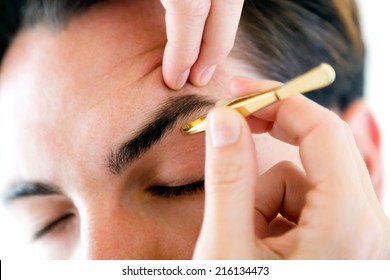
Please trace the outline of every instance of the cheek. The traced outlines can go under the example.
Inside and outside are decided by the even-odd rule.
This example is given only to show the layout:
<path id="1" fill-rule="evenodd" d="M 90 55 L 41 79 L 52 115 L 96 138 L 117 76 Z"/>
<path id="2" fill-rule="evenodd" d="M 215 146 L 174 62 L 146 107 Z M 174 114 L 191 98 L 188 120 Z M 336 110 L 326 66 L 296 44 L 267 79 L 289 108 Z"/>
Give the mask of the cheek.
<path id="1" fill-rule="evenodd" d="M 88 213 L 84 212 L 80 218 L 86 222 L 81 226 L 82 243 L 88 258 L 97 259 L 187 259 L 191 258 L 195 244 L 200 228 L 202 218 L 203 200 L 201 196 L 197 197 L 196 196 L 174 200 L 164 200 L 156 199 L 152 201 L 145 201 L 138 207 L 132 211 L 124 211 L 124 209 L 115 206 L 106 210 L 103 214 L 98 208 L 94 209 Z"/>
<path id="2" fill-rule="evenodd" d="M 295 146 L 285 143 L 274 138 L 267 134 L 263 134 L 259 135 L 253 135 L 255 143 L 257 155 L 259 171 L 259 175 L 263 173 L 279 162 L 284 161 L 290 161 L 302 168 L 302 165 L 299 155 L 299 149 Z"/>
<path id="3" fill-rule="evenodd" d="M 63 260 L 72 259 L 80 244 L 80 222 L 78 217 L 73 217 L 63 223 L 59 224 L 50 234 L 41 241 L 33 242 L 28 249 L 30 254 L 30 258 L 40 259 L 45 260 Z"/>
<path id="4" fill-rule="evenodd" d="M 204 198 L 203 194 L 198 194 L 180 200 L 171 205 L 170 206 L 168 201 L 164 206 L 162 202 L 154 209 L 159 211 L 154 211 L 151 216 L 153 221 L 153 231 L 154 239 L 159 240 L 160 252 L 165 255 L 160 257 L 166 258 L 183 259 L 188 259 L 192 258 L 192 254 L 194 249 L 197 238 L 199 234 L 203 218 Z"/>

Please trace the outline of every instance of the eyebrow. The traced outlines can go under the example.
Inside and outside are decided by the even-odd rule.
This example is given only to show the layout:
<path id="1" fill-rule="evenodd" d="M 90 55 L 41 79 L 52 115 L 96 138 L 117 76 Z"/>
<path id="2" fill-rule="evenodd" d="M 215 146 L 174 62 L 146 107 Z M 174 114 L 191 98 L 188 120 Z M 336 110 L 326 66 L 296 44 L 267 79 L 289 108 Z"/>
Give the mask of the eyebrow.
<path id="1" fill-rule="evenodd" d="M 182 95 L 184 96 L 169 98 L 152 116 L 151 121 L 142 126 L 132 138 L 121 145 L 117 151 L 111 153 L 108 159 L 108 168 L 113 174 L 118 175 L 135 160 L 139 158 L 164 137 L 174 130 L 179 121 L 184 120 L 192 114 L 210 109 L 215 106 L 216 101 L 199 95 Z M 61 188 L 53 184 L 44 182 L 33 181 L 31 182 L 17 182 L 10 185 L 5 193 L 3 193 L 1 200 L 6 205 L 18 199 L 37 196 L 62 195 Z"/>
<path id="2" fill-rule="evenodd" d="M 62 194 L 59 187 L 52 184 L 40 182 L 19 182 L 11 185 L 9 188 L 4 194 L 2 198 L 4 204 L 8 204 L 18 199 L 30 197 L 35 196 L 58 195 Z"/>
<path id="3" fill-rule="evenodd" d="M 132 138 L 121 145 L 117 151 L 111 153 L 108 159 L 108 168 L 113 174 L 118 175 L 134 161 L 140 157 L 149 150 L 177 126 L 178 122 L 187 118 L 192 114 L 215 106 L 216 101 L 199 95 L 185 95 L 178 97 L 173 97 L 167 100 L 152 116 L 151 121 L 143 125 Z"/>

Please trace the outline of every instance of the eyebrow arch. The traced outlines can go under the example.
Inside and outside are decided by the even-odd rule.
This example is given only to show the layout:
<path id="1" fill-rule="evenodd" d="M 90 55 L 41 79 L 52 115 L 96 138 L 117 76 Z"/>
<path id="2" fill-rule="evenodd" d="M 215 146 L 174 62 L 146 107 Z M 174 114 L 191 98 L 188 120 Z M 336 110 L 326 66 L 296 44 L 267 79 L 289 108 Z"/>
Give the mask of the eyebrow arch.
<path id="1" fill-rule="evenodd" d="M 8 190 L 3 197 L 4 204 L 8 204 L 18 199 L 35 196 L 58 195 L 62 194 L 59 187 L 48 183 L 38 182 L 19 182 L 11 185 Z"/>
<path id="2" fill-rule="evenodd" d="M 108 159 L 108 168 L 113 174 L 118 175 L 129 165 L 149 150 L 152 146 L 156 144 L 165 136 L 174 129 L 178 122 L 179 121 L 184 119 L 194 113 L 205 109 L 209 109 L 215 105 L 216 101 L 199 95 L 184 95 L 177 97 L 173 97 L 167 100 L 152 116 L 151 121 L 142 126 L 140 130 L 136 133 L 134 137 L 121 145 L 117 151 L 111 153 Z"/>

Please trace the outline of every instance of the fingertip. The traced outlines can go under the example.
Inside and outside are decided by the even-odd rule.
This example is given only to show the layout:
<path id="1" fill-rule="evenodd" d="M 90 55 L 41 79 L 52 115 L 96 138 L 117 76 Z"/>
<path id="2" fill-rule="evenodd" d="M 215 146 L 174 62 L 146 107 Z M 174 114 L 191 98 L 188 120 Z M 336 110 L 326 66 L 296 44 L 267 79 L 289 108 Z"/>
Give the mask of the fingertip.
<path id="1" fill-rule="evenodd" d="M 184 71 L 184 72 L 180 74 L 176 80 L 175 84 L 174 89 L 178 90 L 184 87 L 184 86 L 187 82 L 189 76 L 190 70 L 190 68 Z"/>
<path id="2" fill-rule="evenodd" d="M 167 42 L 164 52 L 162 64 L 162 68 L 163 76 L 164 81 L 168 87 L 174 90 L 178 90 L 182 89 L 189 79 L 193 74 L 194 70 L 193 66 L 196 60 L 198 54 L 198 50 L 193 50 L 189 51 L 184 48 L 175 48 L 171 43 Z"/>
<path id="3" fill-rule="evenodd" d="M 178 90 L 182 89 L 187 82 L 190 74 L 190 68 L 188 68 L 181 73 L 177 71 L 176 71 L 167 65 L 168 58 L 167 60 L 164 56 L 162 71 L 163 78 L 166 85 L 170 88 L 174 90 Z"/>
<path id="4" fill-rule="evenodd" d="M 171 78 L 169 75 L 163 73 L 163 78 L 165 85 L 169 88 L 173 90 L 178 90 L 178 88 L 176 88 L 174 80 L 173 82 Z"/>
<path id="5" fill-rule="evenodd" d="M 242 77 L 237 76 L 239 77 L 234 77 L 230 82 L 229 87 L 230 93 L 232 97 L 240 97 L 248 94 L 266 92 L 270 90 L 274 89 L 282 85 L 282 83 L 276 81 L 270 80 L 261 80 L 252 78 Z"/>
<path id="6" fill-rule="evenodd" d="M 220 148 L 226 146 L 232 145 L 238 142 L 240 137 L 241 131 L 241 122 L 239 118 L 238 113 L 231 109 L 220 107 L 222 108 L 217 108 L 210 112 L 208 116 L 208 123 L 211 143 L 214 148 Z"/>
<path id="7" fill-rule="evenodd" d="M 204 86 L 208 84 L 212 78 L 215 72 L 217 65 L 218 64 L 214 64 L 214 65 L 207 67 L 200 71 L 198 71 L 194 66 L 192 70 L 191 69 L 191 74 L 190 79 L 192 84 L 196 86 Z"/>
<path id="8" fill-rule="evenodd" d="M 231 96 L 234 97 L 238 97 L 243 94 L 243 93 L 246 89 L 245 83 L 248 83 L 252 81 L 250 79 L 238 76 L 233 78 L 232 79 L 229 84 L 229 88 Z"/>

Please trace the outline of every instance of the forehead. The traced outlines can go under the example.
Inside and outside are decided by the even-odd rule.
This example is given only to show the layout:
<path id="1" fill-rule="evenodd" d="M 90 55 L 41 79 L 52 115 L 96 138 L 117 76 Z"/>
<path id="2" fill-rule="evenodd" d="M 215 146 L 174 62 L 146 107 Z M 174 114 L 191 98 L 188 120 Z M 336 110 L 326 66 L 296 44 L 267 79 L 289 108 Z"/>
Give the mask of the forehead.
<path id="1" fill-rule="evenodd" d="M 110 1 L 109 4 L 94 7 L 86 13 L 73 19 L 65 29 L 53 30 L 44 26 L 38 26 L 21 32 L 14 42 L 5 60 L 0 77 L 1 111 L 0 127 L 2 136 L 0 148 L 1 160 L 3 174 L 15 174 L 28 178 L 32 174 L 38 174 L 40 179 L 61 180 L 62 170 L 67 170 L 66 177 L 74 170 L 88 172 L 92 162 L 105 157 L 114 144 L 118 144 L 123 141 L 124 134 L 129 135 L 141 126 L 162 102 L 172 96 L 184 94 L 167 89 L 162 81 L 161 64 L 163 52 L 166 41 L 164 19 L 164 10 L 159 1 Z M 183 92 L 204 94 L 210 92 L 209 88 L 201 90 L 188 86 Z"/>
<path id="2" fill-rule="evenodd" d="M 76 111 L 78 105 L 85 110 L 90 108 L 124 94 L 130 88 L 159 66 L 165 41 L 163 9 L 157 3 L 154 7 L 144 8 L 141 1 L 110 1 L 110 3 L 96 6 L 81 16 L 74 17 L 65 28 L 57 29 L 39 25 L 20 32 L 7 54 L 1 73 L 1 87 L 3 100 L 16 99 L 22 105 L 28 102 L 33 102 L 37 104 L 50 103 L 45 110 L 52 111 L 57 111 L 58 107 L 67 106 Z M 141 95 L 132 94 L 131 98 L 141 98 Z M 159 1 L 146 1 L 151 4 Z"/>

